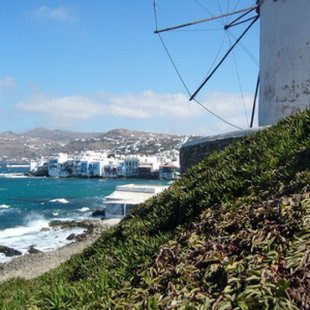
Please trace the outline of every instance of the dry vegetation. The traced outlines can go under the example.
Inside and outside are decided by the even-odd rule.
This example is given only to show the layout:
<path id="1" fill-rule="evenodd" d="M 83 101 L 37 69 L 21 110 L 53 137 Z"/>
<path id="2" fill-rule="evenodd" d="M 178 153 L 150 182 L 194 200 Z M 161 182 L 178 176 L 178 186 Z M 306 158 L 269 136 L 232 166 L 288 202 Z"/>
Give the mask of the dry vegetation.
<path id="1" fill-rule="evenodd" d="M 138 207 L 116 227 L 104 232 L 95 244 L 57 269 L 31 281 L 16 279 L 2 284 L 0 288 L 0 305 L 6 309 L 133 309 L 310 309 L 310 303 L 310 184 L 310 111 L 282 121 L 277 125 L 241 140 L 221 152 L 217 152 L 191 169 L 167 191 Z"/>

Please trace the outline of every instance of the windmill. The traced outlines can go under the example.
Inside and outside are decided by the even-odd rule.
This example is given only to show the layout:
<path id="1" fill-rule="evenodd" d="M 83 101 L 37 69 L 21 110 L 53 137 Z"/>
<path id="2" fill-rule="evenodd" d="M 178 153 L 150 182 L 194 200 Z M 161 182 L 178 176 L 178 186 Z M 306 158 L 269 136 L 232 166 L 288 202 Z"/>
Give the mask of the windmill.
<path id="1" fill-rule="evenodd" d="M 256 105 L 256 101 L 259 92 L 258 124 L 261 126 L 273 124 L 282 119 L 298 111 L 310 108 L 310 0 L 257 0 L 252 6 L 229 12 L 219 15 L 160 29 L 157 28 L 156 9 L 156 4 L 154 0 L 154 7 L 156 26 L 155 33 L 160 36 L 161 33 L 188 27 L 199 24 L 211 22 L 224 17 L 230 16 L 234 16 L 234 20 L 224 26 L 224 30 L 244 23 L 248 23 L 246 28 L 231 46 L 222 58 L 210 73 L 190 96 L 189 100 L 195 100 L 197 95 L 205 86 L 235 48 L 239 44 L 243 37 L 260 17 L 260 46 L 259 75 L 257 80 L 252 112 L 251 123 L 252 128 Z M 254 12 L 254 16 L 248 15 Z"/>

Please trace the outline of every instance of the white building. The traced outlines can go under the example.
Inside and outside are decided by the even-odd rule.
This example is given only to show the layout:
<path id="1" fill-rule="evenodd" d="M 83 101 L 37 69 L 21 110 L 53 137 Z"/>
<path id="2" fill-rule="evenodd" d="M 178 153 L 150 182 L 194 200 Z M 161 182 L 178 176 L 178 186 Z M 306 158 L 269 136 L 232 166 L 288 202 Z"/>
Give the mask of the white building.
<path id="1" fill-rule="evenodd" d="M 112 158 L 108 161 L 108 162 L 104 164 L 103 168 L 103 172 L 102 176 L 106 178 L 115 178 L 119 176 L 123 176 L 124 175 L 119 175 L 119 168 L 120 162 L 118 159 Z"/>
<path id="2" fill-rule="evenodd" d="M 104 172 L 104 167 L 107 163 L 108 162 L 107 155 L 104 153 L 99 153 L 91 151 L 86 151 L 88 152 L 83 153 L 81 157 L 80 166 L 80 175 L 83 177 L 102 177 Z"/>
<path id="3" fill-rule="evenodd" d="M 64 153 L 59 153 L 59 154 L 51 156 L 48 160 L 48 176 L 53 177 L 57 177 L 64 176 L 65 172 L 64 168 L 64 164 L 68 159 L 68 155 Z"/>
<path id="4" fill-rule="evenodd" d="M 166 165 L 172 165 L 178 168 L 179 166 L 175 164 L 175 154 L 167 154 L 158 156 L 138 155 L 127 156 L 123 158 L 121 157 L 108 157 L 106 153 L 97 153 L 90 150 L 79 155 L 69 156 L 66 154 L 62 153 L 52 156 L 48 160 L 48 175 L 52 177 L 104 177 L 108 178 L 123 177 L 138 177 L 151 178 L 158 177 L 158 173 L 161 166 Z"/>
<path id="5" fill-rule="evenodd" d="M 143 156 L 139 156 L 139 166 L 151 166 L 153 170 L 159 170 L 159 168 L 161 164 L 160 158 L 157 156 L 141 155 Z"/>
<path id="6" fill-rule="evenodd" d="M 105 197 L 104 202 L 105 218 L 122 218 L 129 214 L 133 207 L 139 204 L 144 202 L 148 199 L 156 195 L 164 190 L 168 188 L 168 186 L 144 185 L 126 184 L 128 185 L 123 185 L 117 186 L 115 191 L 110 195 Z"/>
<path id="7" fill-rule="evenodd" d="M 159 178 L 162 180 L 175 180 L 180 177 L 180 174 L 178 170 L 178 167 L 174 165 L 164 165 L 160 167 L 159 172 Z"/>
<path id="8" fill-rule="evenodd" d="M 88 177 L 101 177 L 103 174 L 103 168 L 105 163 L 103 161 L 99 160 L 100 161 L 92 161 L 88 162 Z"/>
<path id="9" fill-rule="evenodd" d="M 139 162 L 140 162 L 139 158 L 135 157 L 128 157 L 124 159 L 124 164 L 125 176 L 128 177 L 137 177 L 138 175 L 138 170 Z"/>

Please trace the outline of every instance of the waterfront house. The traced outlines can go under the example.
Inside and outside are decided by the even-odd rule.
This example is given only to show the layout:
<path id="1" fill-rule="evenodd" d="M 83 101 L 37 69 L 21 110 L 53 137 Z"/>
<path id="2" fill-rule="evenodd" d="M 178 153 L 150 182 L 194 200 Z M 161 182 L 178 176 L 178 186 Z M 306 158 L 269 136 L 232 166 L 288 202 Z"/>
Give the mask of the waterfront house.
<path id="1" fill-rule="evenodd" d="M 174 180 L 178 178 L 179 176 L 178 167 L 174 165 L 172 165 L 166 164 L 168 165 L 164 165 L 160 166 L 159 173 L 159 178 L 162 180 Z"/>
<path id="2" fill-rule="evenodd" d="M 164 190 L 168 188 L 168 186 L 152 185 L 142 185 L 129 184 L 117 186 L 115 191 L 110 195 L 105 197 L 103 202 L 103 206 L 105 211 L 105 218 L 123 218 L 130 213 L 133 207 L 139 204 L 144 202 L 148 199 L 156 195 Z"/>
<path id="3" fill-rule="evenodd" d="M 60 176 L 65 174 L 65 168 L 64 164 L 68 159 L 68 155 L 65 153 L 59 153 L 59 154 L 51 156 L 48 160 L 48 176 L 53 177 L 60 177 Z"/>

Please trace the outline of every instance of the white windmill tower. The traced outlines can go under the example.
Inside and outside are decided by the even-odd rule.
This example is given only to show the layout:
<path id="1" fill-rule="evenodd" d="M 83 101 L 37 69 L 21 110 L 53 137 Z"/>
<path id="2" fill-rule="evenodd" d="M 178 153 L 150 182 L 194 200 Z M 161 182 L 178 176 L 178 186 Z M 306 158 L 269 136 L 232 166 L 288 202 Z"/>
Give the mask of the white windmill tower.
<path id="1" fill-rule="evenodd" d="M 260 0 L 260 89 L 258 118 L 260 126 L 273 124 L 286 117 L 301 110 L 310 109 L 310 0 Z"/>
<path id="2" fill-rule="evenodd" d="M 284 118 L 292 114 L 306 109 L 310 109 L 310 0 L 253 0 L 256 5 L 233 12 L 228 12 L 219 16 L 214 16 L 204 19 L 175 26 L 162 29 L 156 29 L 155 33 L 159 34 L 166 31 L 174 30 L 216 20 L 217 19 L 229 16 L 238 15 L 235 21 L 224 27 L 223 29 L 240 24 L 243 22 L 251 21 L 251 23 L 234 44 L 211 73 L 190 97 L 192 101 L 200 91 L 234 48 L 259 17 L 260 19 L 260 32 L 259 97 L 258 120 L 259 126 L 271 125 Z M 255 10 L 259 15 L 248 18 L 243 17 Z M 253 123 L 253 114 L 251 123 Z"/>
<path id="3" fill-rule="evenodd" d="M 190 100 L 195 99 L 195 97 L 209 80 L 225 59 L 259 17 L 260 23 L 260 44 L 259 77 L 257 83 L 250 127 L 252 127 L 257 96 L 259 92 L 258 122 L 259 126 L 271 125 L 288 116 L 302 110 L 310 109 L 310 0 L 253 0 L 253 6 L 200 20 L 154 31 L 159 34 L 164 31 L 168 31 L 212 21 L 222 17 L 238 15 L 233 22 L 223 27 L 226 28 L 248 22 L 250 23 L 244 31 L 227 52 L 218 64 L 193 94 L 190 94 Z M 238 137 L 250 134 L 253 130 L 239 130 L 222 135 L 210 136 L 185 144 L 180 151 L 181 172 L 183 172 L 189 167 L 209 154 L 215 149 L 220 149 L 225 147 Z M 156 13 L 155 11 L 155 20 L 157 27 Z M 256 12 L 255 16 L 248 15 Z M 154 10 L 156 9 L 154 0 Z"/>

